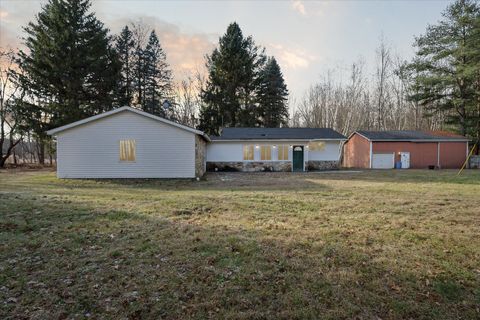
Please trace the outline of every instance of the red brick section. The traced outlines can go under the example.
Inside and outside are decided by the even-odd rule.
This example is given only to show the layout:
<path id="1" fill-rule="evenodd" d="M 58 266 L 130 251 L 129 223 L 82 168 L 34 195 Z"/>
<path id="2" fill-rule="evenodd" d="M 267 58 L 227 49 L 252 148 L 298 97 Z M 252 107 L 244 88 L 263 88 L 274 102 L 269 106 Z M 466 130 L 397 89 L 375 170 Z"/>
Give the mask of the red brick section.
<path id="1" fill-rule="evenodd" d="M 395 152 L 395 161 L 399 161 L 400 157 L 399 152 L 410 152 L 410 168 L 424 169 L 431 165 L 438 166 L 438 144 L 440 144 L 440 168 L 446 169 L 459 168 L 462 166 L 466 158 L 466 142 L 385 142 L 374 142 L 372 147 L 373 153 L 388 153 Z"/>
<path id="2" fill-rule="evenodd" d="M 362 136 L 356 133 L 344 144 L 344 151 L 343 166 L 349 168 L 370 168 L 370 142 Z"/>
<path id="3" fill-rule="evenodd" d="M 453 169 L 460 168 L 466 160 L 467 154 L 467 149 L 466 142 L 440 142 L 440 162 L 441 168 L 446 169 Z"/>
<path id="4" fill-rule="evenodd" d="M 400 157 L 399 152 L 410 152 L 410 168 L 424 169 L 431 165 L 437 166 L 437 142 L 432 143 L 428 142 L 427 143 L 401 142 L 374 142 L 372 147 L 373 153 L 395 153 L 395 162 L 399 161 Z"/>

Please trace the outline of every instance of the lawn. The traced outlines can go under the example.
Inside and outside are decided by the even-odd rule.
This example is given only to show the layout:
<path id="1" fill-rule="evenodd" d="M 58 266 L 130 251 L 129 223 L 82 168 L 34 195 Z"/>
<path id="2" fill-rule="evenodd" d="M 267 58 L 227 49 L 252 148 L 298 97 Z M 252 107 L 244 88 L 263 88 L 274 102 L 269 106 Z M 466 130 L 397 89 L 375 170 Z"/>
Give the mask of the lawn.
<path id="1" fill-rule="evenodd" d="M 410 319 L 480 319 L 480 171 L 466 171 L 458 178 L 455 171 L 380 171 L 292 174 L 288 173 L 230 174 L 208 174 L 203 181 L 119 180 L 59 180 L 49 171 L 3 171 L 0 176 L 0 319 L 112 318 L 203 319 L 207 318 L 230 319 Z"/>

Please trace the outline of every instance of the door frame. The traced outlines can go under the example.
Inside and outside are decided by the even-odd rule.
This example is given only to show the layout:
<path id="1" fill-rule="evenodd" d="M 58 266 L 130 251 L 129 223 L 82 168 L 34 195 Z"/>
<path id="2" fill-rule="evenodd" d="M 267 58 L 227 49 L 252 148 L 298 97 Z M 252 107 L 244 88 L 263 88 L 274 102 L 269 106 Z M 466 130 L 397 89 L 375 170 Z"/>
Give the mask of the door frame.
<path id="1" fill-rule="evenodd" d="M 402 152 L 401 150 L 400 155 L 400 161 L 402 164 L 402 169 L 410 169 L 411 165 L 411 153 L 409 152 Z M 408 154 L 408 166 L 409 164 L 408 168 L 404 168 L 403 165 L 402 158 L 402 154 Z"/>
<path id="2" fill-rule="evenodd" d="M 292 145 L 292 172 L 305 172 L 305 149 L 303 145 Z M 295 171 L 294 168 L 294 156 L 295 148 L 298 147 L 302 148 L 302 171 Z"/>

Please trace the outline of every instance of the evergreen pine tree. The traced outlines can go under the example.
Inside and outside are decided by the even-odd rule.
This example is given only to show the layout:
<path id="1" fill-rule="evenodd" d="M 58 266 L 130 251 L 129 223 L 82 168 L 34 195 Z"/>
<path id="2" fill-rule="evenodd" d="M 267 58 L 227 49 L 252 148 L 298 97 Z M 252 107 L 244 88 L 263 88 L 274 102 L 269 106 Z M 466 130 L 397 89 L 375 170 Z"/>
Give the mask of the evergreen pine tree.
<path id="1" fill-rule="evenodd" d="M 199 128 L 210 134 L 218 134 L 221 127 L 248 126 L 257 125 L 258 119 L 257 107 L 255 103 L 255 91 L 258 84 L 258 77 L 259 71 L 265 61 L 263 50 L 256 46 L 251 37 L 244 38 L 238 23 L 233 23 L 228 26 L 226 33 L 219 40 L 219 46 L 207 58 L 208 80 L 205 88 L 202 92 L 202 99 L 205 105 L 200 109 L 200 123 Z"/>
<path id="2" fill-rule="evenodd" d="M 20 80 L 29 100 L 25 105 L 24 112 L 28 114 L 29 127 L 34 128 L 36 134 L 41 137 L 45 137 L 45 130 L 67 124 L 110 109 L 114 107 L 114 96 L 119 76 L 120 67 L 117 55 L 111 44 L 111 38 L 108 34 L 108 30 L 93 14 L 88 12 L 91 4 L 89 0 L 50 0 L 42 9 L 34 21 L 29 23 L 24 29 L 27 35 L 23 41 L 28 50 L 19 52 Z"/>
<path id="3" fill-rule="evenodd" d="M 469 0 L 458 0 L 449 6 L 443 14 L 444 19 L 437 25 L 429 26 L 426 33 L 416 39 L 417 52 L 415 61 L 409 67 L 417 74 L 415 83 L 414 94 L 409 98 L 422 104 L 432 112 L 441 111 L 446 113 L 449 118 L 449 123 L 453 125 L 464 135 L 480 136 L 479 129 L 480 90 L 478 90 L 478 82 L 480 71 L 480 65 L 478 61 L 478 52 L 480 52 L 480 43 L 478 33 L 478 22 L 480 15 L 480 7 L 477 1 Z"/>
<path id="4" fill-rule="evenodd" d="M 166 61 L 166 55 L 161 46 L 155 31 L 152 31 L 147 44 L 143 53 L 145 79 L 144 88 L 144 101 L 142 107 L 144 110 L 153 114 L 166 117 L 170 117 L 172 110 L 164 110 L 163 104 L 165 100 L 171 100 L 172 90 L 172 74 L 168 64 Z"/>
<path id="5" fill-rule="evenodd" d="M 122 30 L 120 34 L 116 39 L 116 46 L 115 46 L 119 59 L 121 66 L 121 71 L 120 75 L 118 91 L 118 95 L 117 99 L 120 106 L 131 105 L 133 97 L 134 88 L 133 87 L 134 70 L 133 65 L 133 61 L 135 44 L 133 38 L 133 34 L 129 27 L 125 26 Z"/>
<path id="6" fill-rule="evenodd" d="M 261 125 L 265 127 L 278 127 L 287 125 L 288 121 L 288 108 L 287 103 L 288 91 L 280 67 L 274 57 L 270 57 L 260 74 L 260 79 L 257 91 L 257 101 L 259 105 L 261 121 Z"/>

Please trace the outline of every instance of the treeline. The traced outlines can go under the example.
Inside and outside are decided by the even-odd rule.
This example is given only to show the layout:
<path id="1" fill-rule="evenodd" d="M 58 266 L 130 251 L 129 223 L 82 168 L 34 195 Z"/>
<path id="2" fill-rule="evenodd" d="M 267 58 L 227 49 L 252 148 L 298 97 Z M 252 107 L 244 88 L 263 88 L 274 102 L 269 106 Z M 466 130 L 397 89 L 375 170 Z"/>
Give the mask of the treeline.
<path id="1" fill-rule="evenodd" d="M 40 13 L 24 29 L 24 51 L 2 50 L 0 54 L 0 168 L 19 144 L 36 146 L 31 150 L 38 150 L 35 158 L 42 164 L 53 152 L 46 131 L 126 104 L 200 129 L 210 134 L 219 134 L 221 127 L 244 126 L 278 127 L 283 126 L 331 127 L 345 134 L 360 129 L 439 129 L 454 130 L 480 142 L 480 5 L 475 0 L 458 0 L 447 7 L 440 22 L 427 28 L 426 33 L 415 39 L 416 56 L 410 62 L 394 55 L 389 45 L 382 40 L 376 52 L 375 72 L 372 76 L 364 62 L 358 61 L 351 65 L 348 78 L 343 81 L 339 75 L 344 71 L 330 70 L 299 99 L 290 97 L 279 65 L 274 57 L 267 56 L 265 49 L 257 45 L 251 36 L 244 36 L 238 24 L 231 23 L 213 51 L 205 57 L 206 74 L 198 72 L 176 84 L 165 52 L 155 31 L 139 22 L 125 26 L 118 35 L 114 35 L 90 12 L 90 0 L 49 0 Z"/>
<path id="2" fill-rule="evenodd" d="M 159 116 L 200 128 L 211 134 L 217 134 L 220 128 L 226 126 L 273 126 L 286 125 L 288 121 L 287 90 L 280 68 L 274 57 L 266 57 L 264 49 L 256 45 L 251 37 L 244 37 L 238 25 L 232 22 L 225 35 L 219 39 L 219 47 L 206 57 L 207 77 L 197 74 L 176 84 L 165 53 L 154 30 L 140 23 L 125 26 L 118 35 L 112 36 L 102 22 L 90 10 L 91 2 L 87 0 L 49 0 L 40 13 L 24 29 L 24 49 L 18 52 L 2 50 L 0 106 L 0 168 L 4 165 L 18 144 L 27 138 L 26 145 L 34 145 L 38 153 L 35 158 L 42 164 L 52 152 L 45 147 L 50 145 L 46 131 L 120 106 L 129 105 Z"/>
<path id="3" fill-rule="evenodd" d="M 407 64 L 395 55 L 387 43 L 382 38 L 377 49 L 373 75 L 366 70 L 373 69 L 367 65 L 364 59 L 360 59 L 342 70 L 334 69 L 328 70 L 324 76 L 307 90 L 305 95 L 298 100 L 290 102 L 293 107 L 290 125 L 296 127 L 330 127 L 346 135 L 358 130 L 435 130 L 446 129 L 446 112 L 431 112 L 428 107 L 418 101 L 408 98 L 413 94 L 412 87 L 412 80 L 404 69 Z"/>
<path id="4" fill-rule="evenodd" d="M 348 80 L 342 81 L 338 79 L 336 70 L 328 71 L 319 83 L 313 85 L 300 100 L 293 103 L 294 108 L 290 125 L 295 126 L 332 127 L 345 134 L 360 129 L 373 130 L 402 129 L 451 130 L 470 137 L 477 145 L 480 141 L 480 6 L 478 1 L 470 0 L 457 0 L 444 11 L 442 20 L 438 24 L 429 26 L 424 34 L 416 38 L 414 44 L 416 54 L 412 61 L 406 61 L 393 54 L 391 48 L 382 40 L 376 52 L 375 72 L 372 76 L 365 73 L 365 64 L 360 61 L 351 65 Z"/>

